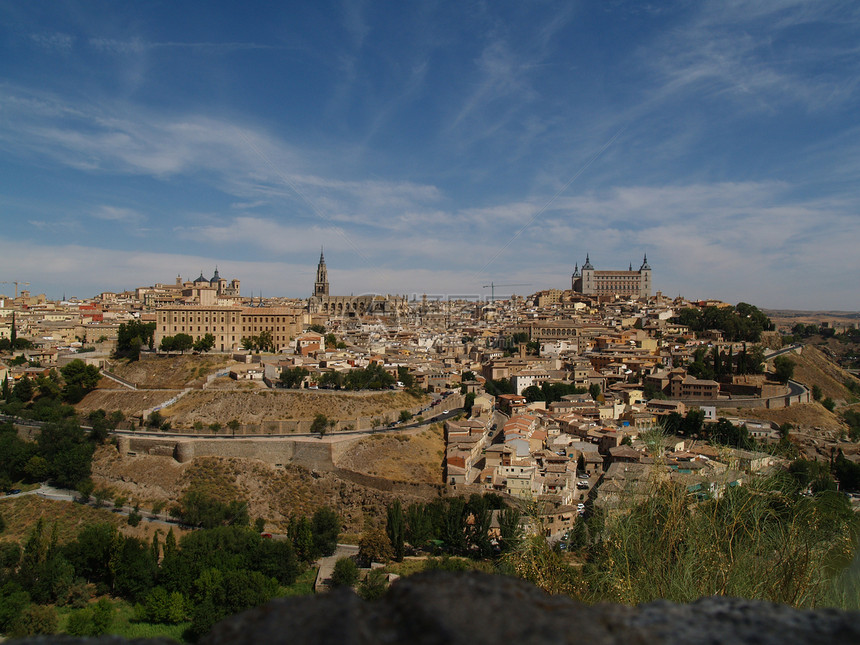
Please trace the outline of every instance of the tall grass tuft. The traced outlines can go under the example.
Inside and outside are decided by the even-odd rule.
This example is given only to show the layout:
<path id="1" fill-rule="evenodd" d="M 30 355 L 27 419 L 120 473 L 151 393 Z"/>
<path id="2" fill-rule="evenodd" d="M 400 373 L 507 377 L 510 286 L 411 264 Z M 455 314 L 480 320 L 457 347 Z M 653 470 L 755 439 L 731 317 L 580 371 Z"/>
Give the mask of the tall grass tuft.
<path id="1" fill-rule="evenodd" d="M 582 572 L 587 600 L 636 604 L 660 598 L 685 603 L 708 595 L 725 595 L 784 603 L 800 608 L 841 603 L 839 593 L 847 599 L 849 578 L 839 587 L 835 582 L 852 558 L 857 539 L 857 519 L 843 495 L 828 490 L 813 497 L 801 496 L 793 479 L 781 474 L 753 479 L 746 485 L 726 488 L 720 498 L 699 501 L 683 487 L 665 481 L 652 484 L 649 492 L 610 517 L 600 539 L 585 550 L 587 563 Z"/>

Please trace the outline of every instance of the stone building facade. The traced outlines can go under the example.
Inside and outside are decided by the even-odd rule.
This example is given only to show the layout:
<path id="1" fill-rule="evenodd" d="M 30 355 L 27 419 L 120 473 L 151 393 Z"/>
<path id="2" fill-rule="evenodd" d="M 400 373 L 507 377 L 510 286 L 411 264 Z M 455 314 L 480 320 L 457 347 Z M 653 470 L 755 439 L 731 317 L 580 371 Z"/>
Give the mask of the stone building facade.
<path id="1" fill-rule="evenodd" d="M 156 307 L 177 304 L 181 302 L 190 303 L 205 306 L 218 304 L 229 305 L 236 299 L 240 298 L 240 280 L 234 279 L 229 281 L 221 277 L 217 266 L 212 278 L 206 278 L 201 270 L 200 276 L 194 280 L 183 281 L 178 274 L 174 284 L 157 283 L 153 286 L 136 288 L 134 296 L 148 307 Z"/>
<path id="2" fill-rule="evenodd" d="M 646 299 L 650 297 L 652 286 L 652 270 L 647 260 L 647 255 L 643 258 L 643 262 L 638 270 L 633 270 L 632 263 L 627 271 L 619 270 L 595 270 L 587 254 L 585 265 L 580 269 L 577 265 L 572 276 L 572 290 L 577 293 L 590 296 Z"/>
<path id="3" fill-rule="evenodd" d="M 306 322 L 305 312 L 301 309 L 282 307 L 232 307 L 210 306 L 169 306 L 156 309 L 155 347 L 159 346 L 164 337 L 184 333 L 190 335 L 195 341 L 209 333 L 215 337 L 215 351 L 230 351 L 240 348 L 242 338 L 256 336 L 265 331 L 271 333 L 276 351 L 289 347 L 293 339 L 300 335 Z"/>

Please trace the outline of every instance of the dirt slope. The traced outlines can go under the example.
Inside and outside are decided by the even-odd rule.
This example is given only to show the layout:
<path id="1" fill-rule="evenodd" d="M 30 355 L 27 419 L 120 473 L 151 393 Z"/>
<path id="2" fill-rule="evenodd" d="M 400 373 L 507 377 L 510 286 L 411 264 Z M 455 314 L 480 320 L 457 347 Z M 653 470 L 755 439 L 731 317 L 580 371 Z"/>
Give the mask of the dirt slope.
<path id="1" fill-rule="evenodd" d="M 343 520 L 347 532 L 360 532 L 366 520 L 377 520 L 384 516 L 386 506 L 394 499 L 393 495 L 340 479 L 332 473 L 312 473 L 298 466 L 276 467 L 258 460 L 214 457 L 197 458 L 186 464 L 179 464 L 170 458 L 140 455 L 135 457 L 121 456 L 113 448 L 107 447 L 97 453 L 93 466 L 93 479 L 97 486 L 107 488 L 140 501 L 143 508 L 149 508 L 154 501 L 163 500 L 169 504 L 178 500 L 185 490 L 194 487 L 205 491 L 224 501 L 241 499 L 249 501 L 251 518 L 264 517 L 268 531 L 284 532 L 292 515 L 311 515 L 318 508 L 325 505 L 335 509 Z M 417 500 L 399 494 L 404 503 Z"/>
<path id="2" fill-rule="evenodd" d="M 837 365 L 815 346 L 805 345 L 800 355 L 792 354 L 788 356 L 795 362 L 794 379 L 811 388 L 815 384 L 821 388 L 823 397 L 829 397 L 838 402 L 850 401 L 854 398 L 852 393 L 844 386 L 845 381 L 857 379 Z"/>
<path id="3" fill-rule="evenodd" d="M 140 388 L 155 389 L 182 389 L 229 364 L 236 364 L 226 355 L 177 355 L 149 357 L 133 362 L 120 361 L 113 364 L 107 370 L 135 384 Z M 99 387 L 114 388 L 118 385 L 108 379 L 103 379 Z"/>
<path id="4" fill-rule="evenodd" d="M 432 483 L 442 483 L 442 470 L 441 466 L 444 455 L 444 437 L 441 425 L 435 423 L 432 427 L 417 434 L 374 435 L 355 443 L 347 452 L 338 459 L 337 466 L 371 475 L 380 476 L 397 481 L 408 481 Z"/>
<path id="5" fill-rule="evenodd" d="M 113 512 L 106 507 L 99 509 L 89 506 L 67 501 L 48 500 L 34 495 L 30 495 L 6 500 L 0 499 L 0 511 L 8 527 L 0 536 L 0 542 L 25 542 L 30 535 L 40 517 L 44 518 L 49 536 L 56 520 L 58 541 L 62 544 L 73 540 L 84 526 L 90 524 L 107 522 L 117 527 L 124 535 L 136 537 L 149 541 L 157 530 L 164 535 L 168 529 L 164 524 L 143 521 L 136 527 L 128 526 L 127 517 Z M 173 530 L 179 538 L 184 532 L 177 527 Z"/>
<path id="6" fill-rule="evenodd" d="M 159 405 L 179 393 L 180 390 L 134 391 L 129 389 L 113 390 L 107 390 L 97 389 L 87 395 L 80 403 L 75 406 L 79 413 L 85 415 L 96 409 L 102 409 L 108 412 L 120 410 L 128 417 L 139 415 L 145 410 Z"/>
<path id="7" fill-rule="evenodd" d="M 785 423 L 791 423 L 796 429 L 805 430 L 813 430 L 817 428 L 827 431 L 840 433 L 845 427 L 837 415 L 828 411 L 818 403 L 798 404 L 788 408 L 776 409 L 745 409 L 733 410 L 725 409 L 725 413 L 742 418 L 751 418 L 771 421 L 781 425 Z"/>
<path id="8" fill-rule="evenodd" d="M 231 419 L 238 419 L 245 423 L 292 419 L 313 419 L 316 414 L 323 414 L 329 418 L 347 420 L 370 416 L 397 418 L 401 410 L 413 407 L 421 401 L 402 391 L 391 391 L 362 394 L 323 392 L 270 390 L 264 391 L 242 391 L 207 390 L 190 392 L 174 405 L 161 412 L 172 421 L 174 427 L 191 425 L 198 420 L 207 425 L 214 422 L 224 423 Z"/>

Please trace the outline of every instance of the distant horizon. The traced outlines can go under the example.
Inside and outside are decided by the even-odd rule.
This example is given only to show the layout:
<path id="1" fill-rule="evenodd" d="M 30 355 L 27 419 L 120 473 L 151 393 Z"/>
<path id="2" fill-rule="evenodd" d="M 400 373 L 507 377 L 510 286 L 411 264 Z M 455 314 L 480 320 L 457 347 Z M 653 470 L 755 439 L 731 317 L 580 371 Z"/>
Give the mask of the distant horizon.
<path id="1" fill-rule="evenodd" d="M 588 253 L 596 269 L 622 269 L 648 255 L 656 286 L 666 294 L 695 294 L 772 309 L 827 310 L 860 308 L 854 277 L 860 273 L 860 194 L 860 48 L 860 5 L 844 2 L 637 3 L 457 3 L 387 5 L 347 0 L 266 6 L 86 2 L 20 3 L 0 1 L 0 211 L 0 281 L 26 281 L 53 298 L 132 288 L 219 266 L 225 277 L 238 277 L 250 292 L 310 296 L 319 246 L 325 245 L 333 293 L 479 293 L 490 281 L 562 288 Z"/>

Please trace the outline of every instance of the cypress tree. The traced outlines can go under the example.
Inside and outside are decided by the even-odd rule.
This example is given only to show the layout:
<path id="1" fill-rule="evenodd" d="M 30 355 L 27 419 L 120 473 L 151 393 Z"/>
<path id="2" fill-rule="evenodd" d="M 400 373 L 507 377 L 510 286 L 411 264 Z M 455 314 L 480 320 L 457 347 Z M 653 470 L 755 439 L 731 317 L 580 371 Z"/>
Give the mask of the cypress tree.
<path id="1" fill-rule="evenodd" d="M 404 553 L 404 519 L 401 504 L 399 499 L 395 499 L 393 503 L 387 508 L 387 523 L 386 530 L 394 552 L 394 558 L 398 561 L 402 561 Z"/>

